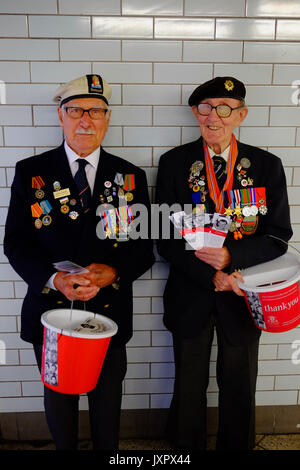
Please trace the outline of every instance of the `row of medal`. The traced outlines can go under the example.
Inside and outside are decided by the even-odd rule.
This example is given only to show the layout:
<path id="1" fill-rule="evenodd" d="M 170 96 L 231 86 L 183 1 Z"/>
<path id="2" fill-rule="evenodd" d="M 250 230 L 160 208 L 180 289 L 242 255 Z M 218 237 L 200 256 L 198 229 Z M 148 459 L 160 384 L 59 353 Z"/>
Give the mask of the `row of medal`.
<path id="1" fill-rule="evenodd" d="M 135 174 L 125 174 L 124 178 L 122 174 L 117 172 L 114 179 L 114 184 L 108 180 L 104 182 L 104 189 L 102 195 L 101 193 L 99 199 L 102 204 L 109 203 L 113 202 L 114 197 L 119 196 L 117 197 L 121 199 L 125 199 L 127 202 L 131 202 L 134 198 L 134 193 L 132 192 L 135 188 Z"/>
<path id="2" fill-rule="evenodd" d="M 51 224 L 52 220 L 50 213 L 52 209 L 50 202 L 46 199 L 44 199 L 45 195 L 43 188 L 45 184 L 43 180 L 40 176 L 32 177 L 32 188 L 36 190 L 35 193 L 35 197 L 40 201 L 31 205 L 31 209 L 32 215 L 35 219 L 34 225 L 38 230 L 43 226 L 47 226 Z M 69 210 L 77 203 L 76 199 L 72 198 L 69 201 L 70 192 L 69 188 L 61 189 L 61 185 L 58 181 L 54 181 L 53 186 L 54 191 L 53 193 L 54 199 L 58 199 L 61 205 L 60 209 L 63 214 L 68 214 L 72 220 L 76 220 L 79 215 L 77 211 L 73 210 Z M 70 205 L 69 207 L 68 202 Z"/>
<path id="3" fill-rule="evenodd" d="M 105 181 L 104 186 L 103 194 L 100 195 L 100 201 L 104 206 L 104 207 L 100 215 L 103 227 L 106 237 L 111 238 L 117 238 L 121 241 L 124 240 L 128 240 L 128 232 L 130 223 L 133 219 L 131 208 L 127 203 L 132 201 L 134 199 L 135 179 L 135 174 L 124 174 L 116 172 L 113 183 L 110 181 Z M 119 198 L 118 205 L 120 207 L 110 208 L 105 210 L 105 203 L 111 204 L 115 196 Z"/>
<path id="4" fill-rule="evenodd" d="M 265 215 L 267 212 L 265 188 L 253 188 L 253 179 L 247 176 L 247 171 L 251 164 L 249 158 L 243 157 L 237 166 L 238 173 L 237 177 L 244 189 L 238 190 L 225 191 L 224 196 L 225 214 L 232 217 L 232 223 L 229 230 L 233 233 L 235 239 L 237 240 L 243 237 L 243 235 L 249 235 L 254 233 L 257 227 L 258 221 L 258 215 Z M 206 187 L 205 174 L 201 174 L 205 164 L 201 161 L 195 161 L 190 168 L 190 174 L 188 180 L 189 186 L 192 191 L 192 200 L 197 205 L 196 212 L 200 209 L 205 211 L 205 204 L 207 196 L 209 192 Z"/>

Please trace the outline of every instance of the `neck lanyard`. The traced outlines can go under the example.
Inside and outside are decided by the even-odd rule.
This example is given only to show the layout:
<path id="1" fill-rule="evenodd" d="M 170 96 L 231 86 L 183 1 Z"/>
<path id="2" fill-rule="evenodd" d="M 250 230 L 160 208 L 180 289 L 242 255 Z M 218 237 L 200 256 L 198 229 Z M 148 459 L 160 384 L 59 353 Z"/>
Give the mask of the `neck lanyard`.
<path id="1" fill-rule="evenodd" d="M 231 138 L 227 169 L 227 177 L 224 186 L 222 190 L 220 190 L 217 182 L 213 166 L 212 160 L 210 156 L 207 144 L 203 138 L 203 143 L 205 160 L 207 177 L 209 193 L 211 198 L 215 204 L 216 212 L 220 213 L 224 213 L 224 191 L 232 189 L 233 179 L 233 173 L 236 160 L 238 152 L 237 149 L 237 143 L 234 134 L 232 134 Z"/>

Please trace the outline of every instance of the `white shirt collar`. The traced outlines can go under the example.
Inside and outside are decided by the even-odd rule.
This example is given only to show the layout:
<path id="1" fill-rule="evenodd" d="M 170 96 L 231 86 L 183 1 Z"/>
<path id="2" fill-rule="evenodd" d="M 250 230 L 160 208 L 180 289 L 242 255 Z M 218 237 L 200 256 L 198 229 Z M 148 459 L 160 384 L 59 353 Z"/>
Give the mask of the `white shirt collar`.
<path id="1" fill-rule="evenodd" d="M 95 150 L 85 158 L 93 167 L 96 170 L 98 166 L 100 155 L 100 153 L 101 147 L 99 147 Z M 66 141 L 64 141 L 64 146 L 69 163 L 70 167 L 72 167 L 72 164 L 77 160 L 75 159 L 82 158 L 74 152 L 68 145 Z"/>
<path id="2" fill-rule="evenodd" d="M 230 144 L 221 154 L 219 154 L 217 155 L 221 156 L 227 163 L 229 154 L 230 148 Z M 214 155 L 216 155 L 216 153 L 214 153 L 212 149 L 208 146 L 207 145 L 211 159 Z"/>

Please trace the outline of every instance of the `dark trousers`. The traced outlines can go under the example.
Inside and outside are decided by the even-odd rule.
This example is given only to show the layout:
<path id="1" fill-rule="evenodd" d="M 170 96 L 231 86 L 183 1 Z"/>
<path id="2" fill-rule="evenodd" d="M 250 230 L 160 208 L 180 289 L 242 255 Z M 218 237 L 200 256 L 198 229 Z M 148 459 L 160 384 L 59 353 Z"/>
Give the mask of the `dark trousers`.
<path id="1" fill-rule="evenodd" d="M 240 450 L 253 449 L 255 442 L 255 396 L 257 372 L 258 350 L 258 341 L 247 346 L 234 346 L 228 342 L 222 331 L 216 318 L 213 316 L 200 335 L 195 338 L 183 339 L 173 334 L 173 341 L 175 365 L 175 380 L 173 397 L 170 408 L 167 430 L 167 434 L 174 447 L 192 450 L 206 450 L 206 419 L 207 399 L 206 394 L 209 381 L 209 372 L 211 348 L 214 335 L 214 327 L 216 327 L 218 345 L 217 368 L 217 381 L 219 389 L 219 418 L 217 440 L 217 450 Z"/>
<path id="2" fill-rule="evenodd" d="M 108 349 L 98 382 L 95 388 L 91 392 L 87 393 L 89 406 L 89 412 L 91 431 L 91 435 L 94 450 L 118 450 L 120 416 L 122 393 L 122 382 L 125 376 L 127 367 L 126 350 L 125 346 L 117 349 Z M 76 450 L 78 438 L 78 415 L 79 395 L 64 394 L 56 392 L 45 386 L 44 389 L 44 403 L 47 422 L 57 450 Z M 34 345 L 34 350 L 39 368 L 41 371 L 42 351 L 42 345 Z"/>

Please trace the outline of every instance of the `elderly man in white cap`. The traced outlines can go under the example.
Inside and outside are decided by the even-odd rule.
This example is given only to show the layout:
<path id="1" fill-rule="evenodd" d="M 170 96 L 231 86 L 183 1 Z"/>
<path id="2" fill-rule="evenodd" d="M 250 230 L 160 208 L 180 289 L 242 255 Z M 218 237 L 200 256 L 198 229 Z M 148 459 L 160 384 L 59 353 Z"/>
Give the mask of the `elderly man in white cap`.
<path id="1" fill-rule="evenodd" d="M 126 344 L 132 335 L 132 282 L 148 270 L 154 261 L 151 240 L 133 239 L 125 233 L 121 234 L 132 219 L 131 204 L 138 203 L 150 207 L 145 172 L 132 164 L 105 151 L 101 145 L 109 126 L 110 115 L 109 104 L 111 89 L 108 83 L 98 74 L 80 77 L 60 87 L 53 99 L 59 103 L 58 112 L 59 121 L 64 133 L 64 142 L 57 148 L 18 162 L 12 188 L 4 241 L 5 253 L 14 269 L 29 286 L 23 303 L 21 315 L 21 339 L 33 344 L 38 366 L 42 368 L 43 329 L 40 319 L 44 311 L 60 308 L 78 308 L 102 314 L 113 319 L 118 326 L 118 332 L 111 340 L 98 383 L 88 395 L 92 439 L 95 450 L 114 450 L 118 448 L 119 426 L 122 391 L 122 384 L 126 371 Z M 44 401 L 47 421 L 57 449 L 76 449 L 78 436 L 78 395 L 59 393 L 44 380 Z M 68 261 L 85 268 L 87 272 L 70 275 L 66 270 L 58 272 L 53 263 Z M 74 370 L 74 381 L 81 370 Z M 99 212 L 99 205 L 105 209 Z"/>

